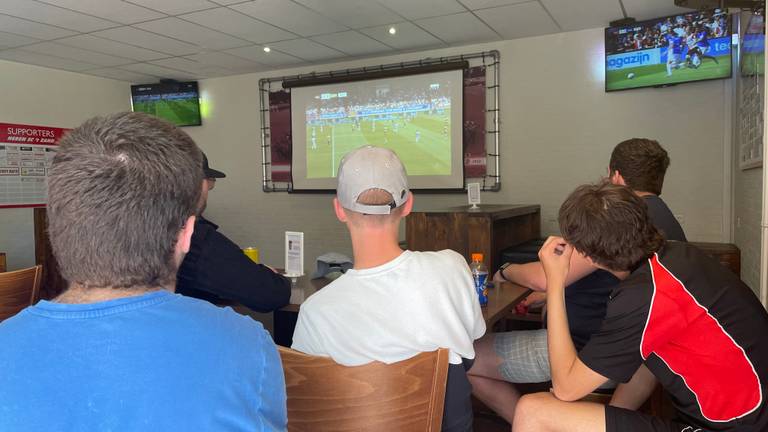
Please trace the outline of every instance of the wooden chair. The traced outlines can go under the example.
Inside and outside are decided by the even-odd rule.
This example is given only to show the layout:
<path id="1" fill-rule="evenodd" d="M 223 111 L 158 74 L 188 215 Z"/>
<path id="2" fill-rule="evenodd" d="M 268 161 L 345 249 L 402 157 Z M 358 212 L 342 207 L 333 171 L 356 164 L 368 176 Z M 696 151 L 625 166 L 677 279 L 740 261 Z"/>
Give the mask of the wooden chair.
<path id="1" fill-rule="evenodd" d="M 326 357 L 311 356 L 283 347 L 278 347 L 282 360 L 286 384 L 289 431 L 420 431 L 438 432 L 441 428 L 448 367 L 448 349 L 420 354 L 410 359 L 389 365 L 377 362 L 355 367 L 345 367 Z"/>
<path id="2" fill-rule="evenodd" d="M 10 272 L 0 273 L 0 322 L 16 314 L 26 307 L 35 303 L 38 298 L 40 285 L 42 277 L 42 266 L 38 265 L 30 268 Z"/>

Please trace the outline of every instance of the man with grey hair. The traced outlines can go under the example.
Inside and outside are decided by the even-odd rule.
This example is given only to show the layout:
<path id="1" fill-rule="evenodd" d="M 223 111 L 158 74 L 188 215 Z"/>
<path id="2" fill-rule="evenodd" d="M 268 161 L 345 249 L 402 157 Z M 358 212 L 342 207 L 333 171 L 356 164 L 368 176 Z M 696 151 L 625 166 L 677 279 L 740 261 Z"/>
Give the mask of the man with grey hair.
<path id="1" fill-rule="evenodd" d="M 286 428 L 285 387 L 279 356 L 266 330 L 249 318 L 196 299 L 174 294 L 176 271 L 189 248 L 202 183 L 201 152 L 187 134 L 168 123 L 141 113 L 121 113 L 89 120 L 63 137 L 49 174 L 48 227 L 51 245 L 69 289 L 51 301 L 43 300 L 0 324 L 0 430 L 88 430 L 221 430 L 278 431 Z"/>
<path id="2" fill-rule="evenodd" d="M 447 347 L 450 351 L 450 362 L 443 420 L 443 431 L 472 431 L 471 387 L 466 377 L 465 367 L 469 368 L 474 357 L 473 341 L 485 334 L 485 326 L 468 266 L 463 257 L 454 251 L 424 252 L 403 251 L 398 244 L 398 229 L 400 222 L 412 209 L 413 197 L 408 189 L 405 169 L 393 151 L 366 145 L 344 156 L 339 167 L 337 194 L 333 204 L 337 218 L 346 224 L 351 236 L 355 267 L 302 303 L 293 339 L 293 348 L 309 354 L 329 356 L 342 365 L 352 366 L 378 361 L 393 363 L 410 358 L 420 353 Z"/>

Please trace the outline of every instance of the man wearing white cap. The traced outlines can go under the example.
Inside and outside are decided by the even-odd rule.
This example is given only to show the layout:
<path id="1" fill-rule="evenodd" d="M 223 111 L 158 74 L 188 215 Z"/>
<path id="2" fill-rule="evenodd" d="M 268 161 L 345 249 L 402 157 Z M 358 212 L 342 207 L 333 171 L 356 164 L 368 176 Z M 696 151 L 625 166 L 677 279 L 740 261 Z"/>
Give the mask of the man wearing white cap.
<path id="1" fill-rule="evenodd" d="M 473 342 L 485 333 L 485 326 L 468 266 L 463 257 L 454 251 L 425 252 L 403 251 L 398 244 L 399 221 L 411 212 L 414 197 L 408 190 L 405 169 L 393 151 L 384 148 L 365 146 L 351 152 L 344 157 L 339 166 L 337 195 L 333 202 L 337 218 L 347 225 L 351 236 L 355 267 L 302 303 L 293 339 L 293 348 L 309 354 L 329 356 L 342 365 L 354 366 L 376 361 L 392 363 L 410 358 L 420 353 L 445 348 L 450 349 L 450 362 L 442 431 L 472 431 L 471 388 L 465 374 L 475 356 Z"/>

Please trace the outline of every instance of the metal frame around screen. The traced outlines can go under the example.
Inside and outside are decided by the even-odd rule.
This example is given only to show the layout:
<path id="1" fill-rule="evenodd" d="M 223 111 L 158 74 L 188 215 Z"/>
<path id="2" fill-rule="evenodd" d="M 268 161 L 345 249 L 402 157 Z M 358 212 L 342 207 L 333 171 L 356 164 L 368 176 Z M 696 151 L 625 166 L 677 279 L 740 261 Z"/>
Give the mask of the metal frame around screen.
<path id="1" fill-rule="evenodd" d="M 482 178 L 464 178 L 464 189 L 467 183 L 479 182 L 483 191 L 499 191 L 501 187 L 500 166 L 500 123 L 499 119 L 500 107 L 500 53 L 496 50 L 475 53 L 387 64 L 322 72 L 312 72 L 304 74 L 259 79 L 262 161 L 262 187 L 265 192 L 293 192 L 292 182 L 273 182 L 271 168 L 269 105 L 269 93 L 281 89 L 284 80 L 348 76 L 354 77 L 373 72 L 391 70 L 403 70 L 431 65 L 460 61 L 468 61 L 469 67 L 486 66 L 486 128 L 485 132 L 486 146 L 486 173 Z"/>

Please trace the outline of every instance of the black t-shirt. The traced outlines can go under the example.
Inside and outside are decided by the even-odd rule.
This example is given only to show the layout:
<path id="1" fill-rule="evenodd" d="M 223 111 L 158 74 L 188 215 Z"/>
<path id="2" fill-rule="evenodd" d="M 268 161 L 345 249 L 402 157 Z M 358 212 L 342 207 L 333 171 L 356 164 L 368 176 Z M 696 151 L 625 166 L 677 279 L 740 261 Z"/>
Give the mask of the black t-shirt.
<path id="1" fill-rule="evenodd" d="M 649 214 L 656 228 L 661 230 L 667 240 L 687 241 L 682 228 L 670 209 L 660 197 L 655 195 L 647 195 L 642 197 L 647 206 Z"/>
<path id="2" fill-rule="evenodd" d="M 763 398 L 768 378 L 768 315 L 752 291 L 731 272 L 693 246 L 680 242 L 670 242 L 615 288 L 608 303 L 607 313 L 601 328 L 580 352 L 579 357 L 588 367 L 606 377 L 619 382 L 627 382 L 641 364 L 645 364 L 669 393 L 684 423 L 711 430 L 768 431 L 768 415 Z"/>
<path id="3" fill-rule="evenodd" d="M 593 334 L 599 330 L 606 313 L 606 306 L 610 293 L 620 281 L 608 271 L 598 270 L 568 286 L 565 292 L 565 299 L 570 331 L 575 346 L 577 350 L 581 349 Z M 658 196 L 649 195 L 644 197 L 644 201 L 647 205 L 650 218 L 656 227 L 664 232 L 668 240 L 687 241 L 684 233 L 678 222 L 664 202 Z"/>

